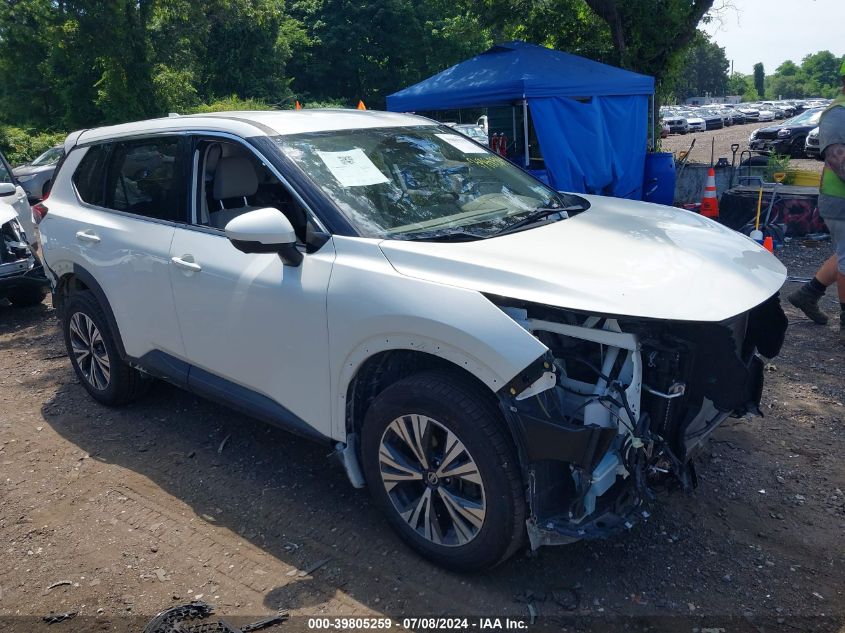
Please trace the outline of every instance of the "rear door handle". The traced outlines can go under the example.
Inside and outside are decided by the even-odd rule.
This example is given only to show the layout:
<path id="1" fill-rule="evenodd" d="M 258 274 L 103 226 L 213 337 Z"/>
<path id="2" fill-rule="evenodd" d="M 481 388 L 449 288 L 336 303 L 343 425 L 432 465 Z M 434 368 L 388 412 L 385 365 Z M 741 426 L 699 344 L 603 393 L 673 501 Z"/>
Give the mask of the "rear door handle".
<path id="1" fill-rule="evenodd" d="M 102 239 L 90 230 L 86 230 L 84 231 L 79 231 L 75 234 L 77 239 L 84 242 L 95 243 L 99 243 Z"/>
<path id="2" fill-rule="evenodd" d="M 186 270 L 194 272 L 198 272 L 202 270 L 201 266 L 195 262 L 186 260 L 180 257 L 172 257 L 171 262 L 178 267 Z"/>

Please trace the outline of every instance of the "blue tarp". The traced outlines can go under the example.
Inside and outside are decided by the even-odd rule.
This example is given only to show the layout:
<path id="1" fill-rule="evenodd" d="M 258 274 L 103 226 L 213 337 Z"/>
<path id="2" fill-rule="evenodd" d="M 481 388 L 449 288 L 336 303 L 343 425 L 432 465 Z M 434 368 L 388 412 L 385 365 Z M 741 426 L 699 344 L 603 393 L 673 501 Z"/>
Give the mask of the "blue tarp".
<path id="1" fill-rule="evenodd" d="M 647 137 L 648 102 L 645 96 L 612 96 L 592 99 L 586 103 L 567 98 L 556 97 L 529 99 L 529 106 L 552 186 L 559 190 L 602 194 L 641 200 Z"/>
<path id="2" fill-rule="evenodd" d="M 647 120 L 648 98 L 654 91 L 654 78 L 624 70 L 566 53 L 521 42 L 510 42 L 493 48 L 386 98 L 389 111 L 425 111 L 505 105 L 527 99 L 551 183 L 561 190 L 602 193 L 625 197 L 640 198 L 647 139 Z"/>

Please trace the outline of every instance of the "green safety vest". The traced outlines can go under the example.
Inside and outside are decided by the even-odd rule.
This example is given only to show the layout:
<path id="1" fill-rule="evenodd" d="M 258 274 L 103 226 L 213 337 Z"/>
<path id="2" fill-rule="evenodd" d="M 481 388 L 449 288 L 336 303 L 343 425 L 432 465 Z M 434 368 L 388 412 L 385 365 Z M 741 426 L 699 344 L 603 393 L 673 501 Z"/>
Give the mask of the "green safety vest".
<path id="1" fill-rule="evenodd" d="M 845 198 L 845 182 L 831 169 L 826 164 L 823 169 L 820 190 L 822 194 L 836 197 Z M 845 94 L 840 94 L 828 108 L 825 112 L 836 107 L 845 107 Z"/>

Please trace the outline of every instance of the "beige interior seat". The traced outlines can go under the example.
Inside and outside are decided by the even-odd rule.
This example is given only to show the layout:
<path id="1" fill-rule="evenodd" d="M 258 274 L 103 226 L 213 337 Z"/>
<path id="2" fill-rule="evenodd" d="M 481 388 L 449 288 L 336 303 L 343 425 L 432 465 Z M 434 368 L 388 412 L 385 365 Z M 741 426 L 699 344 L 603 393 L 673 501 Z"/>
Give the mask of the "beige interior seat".
<path id="1" fill-rule="evenodd" d="M 248 158 L 241 156 L 224 156 L 218 159 L 214 175 L 212 197 L 219 207 L 218 209 L 209 209 L 209 225 L 221 229 L 234 218 L 244 213 L 258 208 L 249 205 L 247 198 L 254 195 L 258 189 L 258 178 L 254 165 Z M 242 205 L 235 207 L 226 207 L 223 201 L 233 199 L 242 199 Z"/>

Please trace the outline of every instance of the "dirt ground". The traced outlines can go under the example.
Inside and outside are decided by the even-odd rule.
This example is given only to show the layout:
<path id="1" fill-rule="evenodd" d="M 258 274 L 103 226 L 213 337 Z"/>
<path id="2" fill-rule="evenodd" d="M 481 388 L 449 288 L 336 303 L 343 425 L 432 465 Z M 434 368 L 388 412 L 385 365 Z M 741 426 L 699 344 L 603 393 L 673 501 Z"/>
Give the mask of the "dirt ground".
<path id="1" fill-rule="evenodd" d="M 696 143 L 692 150 L 689 160 L 693 162 L 710 164 L 712 139 L 715 139 L 714 152 L 714 161 L 718 161 L 719 157 L 725 157 L 730 164 L 732 157 L 731 145 L 735 143 L 740 146 L 736 156 L 736 164 L 740 164 L 741 152 L 748 149 L 748 139 L 753 130 L 782 123 L 782 120 L 773 122 L 742 124 L 704 132 L 698 132 L 681 135 L 674 134 L 662 140 L 662 151 L 676 153 L 688 150 L 694 138 Z M 790 165 L 797 169 L 821 172 L 823 163 L 819 160 L 810 158 L 791 159 Z"/>
<path id="2" fill-rule="evenodd" d="M 298 616 L 392 616 L 398 623 L 406 616 L 539 616 L 529 630 L 724 631 L 841 631 L 845 620 L 845 407 L 845 366 L 835 318 L 828 327 L 815 326 L 787 305 L 790 328 L 785 351 L 768 368 L 761 418 L 726 421 L 698 462 L 700 485 L 696 493 L 656 499 L 645 522 L 611 540 L 544 549 L 532 557 L 523 552 L 493 572 L 468 577 L 445 572 L 416 557 L 394 536 L 363 492 L 352 489 L 324 449 L 161 383 L 142 401 L 123 409 L 109 409 L 93 402 L 73 376 L 49 301 L 32 309 L 16 309 L 0 303 L 0 631 L 46 631 L 40 618 L 50 613 L 79 612 L 77 618 L 50 626 L 49 631 L 141 631 L 153 613 L 196 598 L 216 605 L 217 613 L 245 623 L 284 609 Z M 829 243 L 812 248 L 793 242 L 780 254 L 792 275 L 809 276 L 829 252 Z M 267 631 L 313 629 L 302 617 Z M 833 317 L 839 308 L 830 292 L 822 306 Z"/>

